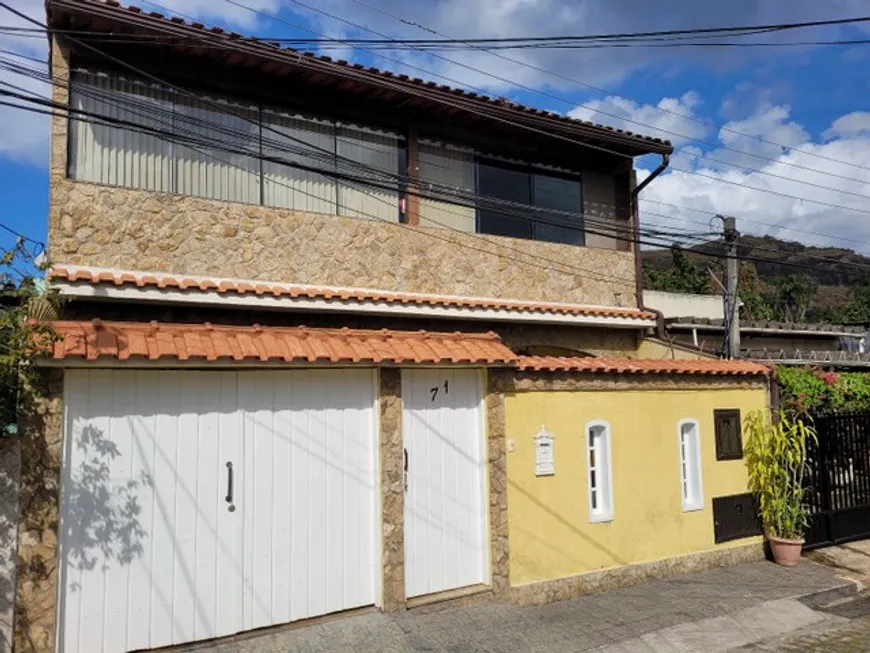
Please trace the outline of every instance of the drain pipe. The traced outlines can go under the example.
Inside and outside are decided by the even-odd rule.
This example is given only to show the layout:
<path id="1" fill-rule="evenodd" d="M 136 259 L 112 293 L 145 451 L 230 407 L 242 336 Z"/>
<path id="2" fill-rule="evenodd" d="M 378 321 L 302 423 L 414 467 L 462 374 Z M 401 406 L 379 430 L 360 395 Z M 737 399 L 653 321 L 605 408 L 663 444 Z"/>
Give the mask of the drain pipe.
<path id="1" fill-rule="evenodd" d="M 670 153 L 663 153 L 661 162 L 657 168 L 653 170 L 651 174 L 632 190 L 630 197 L 630 205 L 632 223 L 633 245 L 635 256 L 636 294 L 639 309 L 652 312 L 657 315 L 656 324 L 657 337 L 665 340 L 665 331 L 664 316 L 660 311 L 643 306 L 643 274 L 642 261 L 640 253 L 640 231 L 638 201 L 639 193 L 668 167 L 670 160 Z"/>

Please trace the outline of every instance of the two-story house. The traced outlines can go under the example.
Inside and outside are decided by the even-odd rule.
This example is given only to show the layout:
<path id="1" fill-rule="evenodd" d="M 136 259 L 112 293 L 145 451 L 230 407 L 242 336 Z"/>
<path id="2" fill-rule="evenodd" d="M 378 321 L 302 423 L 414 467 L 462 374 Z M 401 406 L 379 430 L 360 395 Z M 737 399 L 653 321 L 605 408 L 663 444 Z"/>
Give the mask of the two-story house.
<path id="1" fill-rule="evenodd" d="M 22 650 L 116 653 L 199 640 L 371 606 L 393 611 L 443 599 L 545 601 L 644 578 L 759 556 L 741 456 L 740 412 L 767 405 L 767 368 L 744 362 L 641 359 L 638 351 L 658 316 L 640 304 L 634 158 L 661 154 L 664 166 L 673 147 L 666 142 L 398 74 L 305 53 L 194 23 L 96 0 L 47 0 L 53 92 L 48 250 L 51 282 L 67 300 L 56 331 L 63 338 L 45 355 L 45 396 L 23 415 L 16 645 Z"/>

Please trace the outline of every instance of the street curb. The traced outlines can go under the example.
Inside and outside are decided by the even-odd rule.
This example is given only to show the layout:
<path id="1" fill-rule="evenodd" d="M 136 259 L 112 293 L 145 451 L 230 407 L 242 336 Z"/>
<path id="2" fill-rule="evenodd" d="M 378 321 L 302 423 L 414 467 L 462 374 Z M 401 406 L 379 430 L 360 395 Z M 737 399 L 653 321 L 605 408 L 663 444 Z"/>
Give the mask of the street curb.
<path id="1" fill-rule="evenodd" d="M 860 583 L 854 580 L 844 578 L 842 584 L 795 597 L 799 601 L 811 609 L 818 609 L 838 600 L 853 597 L 859 595 Z"/>

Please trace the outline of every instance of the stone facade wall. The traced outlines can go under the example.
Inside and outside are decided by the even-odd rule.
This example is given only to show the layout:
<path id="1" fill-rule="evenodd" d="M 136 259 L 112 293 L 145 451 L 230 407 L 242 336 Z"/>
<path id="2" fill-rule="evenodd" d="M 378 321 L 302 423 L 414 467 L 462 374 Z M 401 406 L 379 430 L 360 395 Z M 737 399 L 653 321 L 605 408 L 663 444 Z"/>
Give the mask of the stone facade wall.
<path id="1" fill-rule="evenodd" d="M 637 329 L 619 329 L 604 327 L 584 327 L 553 325 L 527 325 L 512 323 L 491 323 L 489 328 L 497 333 L 506 345 L 515 352 L 533 355 L 573 355 L 580 353 L 598 356 L 629 358 L 637 358 L 641 331 Z"/>
<path id="2" fill-rule="evenodd" d="M 54 653 L 58 570 L 57 554 L 59 502 L 62 447 L 62 413 L 63 371 L 50 369 L 44 375 L 44 387 L 40 389 L 42 398 L 22 401 L 19 423 L 21 450 L 19 505 L 17 592 L 15 611 L 15 650 L 19 653 Z"/>
<path id="3" fill-rule="evenodd" d="M 363 287 L 399 291 L 622 306 L 636 306 L 633 253 L 505 238 L 321 214 L 306 213 L 104 186 L 58 178 L 52 175 L 48 257 L 55 263 L 339 286 Z"/>
<path id="4" fill-rule="evenodd" d="M 496 389 L 489 370 L 487 374 L 485 399 L 488 466 L 490 553 L 491 584 L 496 597 L 502 596 L 509 589 L 510 577 L 508 515 L 505 403 L 504 393 Z"/>
<path id="5" fill-rule="evenodd" d="M 565 600 L 592 593 L 626 587 L 653 580 L 725 566 L 730 566 L 763 560 L 765 556 L 763 544 L 759 542 L 723 549 L 707 551 L 650 562 L 635 564 L 553 580 L 526 584 L 512 587 L 507 597 L 510 601 L 525 605 L 542 604 Z"/>
<path id="6" fill-rule="evenodd" d="M 0 653 L 10 653 L 12 645 L 17 553 L 18 494 L 20 467 L 20 443 L 18 438 L 10 437 L 4 438 L 0 437 Z"/>
<path id="7" fill-rule="evenodd" d="M 384 611 L 390 612 L 405 609 L 404 552 L 404 481 L 403 458 L 401 372 L 396 368 L 381 368 L 379 372 L 379 418 L 382 532 L 382 577 L 383 581 L 382 606 Z"/>

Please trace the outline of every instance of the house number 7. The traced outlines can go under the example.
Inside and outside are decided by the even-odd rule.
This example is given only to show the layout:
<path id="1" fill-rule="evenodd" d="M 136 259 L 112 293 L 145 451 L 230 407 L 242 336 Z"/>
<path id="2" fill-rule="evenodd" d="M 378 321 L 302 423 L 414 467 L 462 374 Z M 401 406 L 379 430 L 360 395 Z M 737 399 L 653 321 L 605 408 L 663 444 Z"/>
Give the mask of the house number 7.
<path id="1" fill-rule="evenodd" d="M 435 401 L 440 388 L 439 386 L 435 386 L 430 389 L 431 397 L 431 401 Z M 445 380 L 443 384 L 444 394 L 448 394 L 449 390 L 448 380 Z"/>

